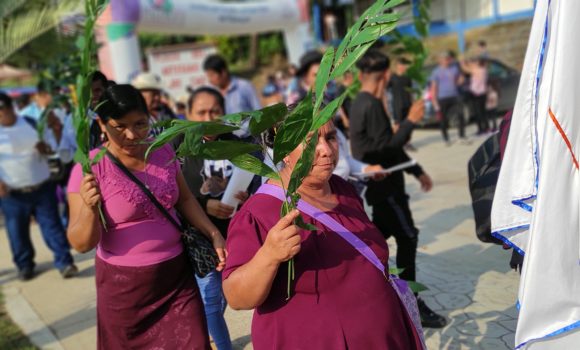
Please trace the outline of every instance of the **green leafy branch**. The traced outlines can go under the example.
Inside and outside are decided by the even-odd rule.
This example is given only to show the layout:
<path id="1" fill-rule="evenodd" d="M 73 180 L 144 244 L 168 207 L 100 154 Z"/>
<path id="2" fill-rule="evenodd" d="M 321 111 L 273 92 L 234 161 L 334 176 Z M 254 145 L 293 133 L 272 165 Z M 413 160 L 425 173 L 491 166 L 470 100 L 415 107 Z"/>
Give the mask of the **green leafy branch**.
<path id="1" fill-rule="evenodd" d="M 73 122 L 76 134 L 77 149 L 73 159 L 80 164 L 84 174 L 92 174 L 91 166 L 97 163 L 106 154 L 104 149 L 100 152 L 92 159 L 89 157 L 90 145 L 90 129 L 91 119 L 89 116 L 89 109 L 91 101 L 91 76 L 96 69 L 96 55 L 97 45 L 93 35 L 96 22 L 106 5 L 107 0 L 85 0 L 85 11 L 86 19 L 82 33 L 77 40 L 77 48 L 79 49 L 80 63 L 79 73 L 77 74 L 75 95 L 77 103 L 73 116 Z M 99 205 L 99 215 L 104 228 L 106 229 L 106 221 L 101 207 Z"/>

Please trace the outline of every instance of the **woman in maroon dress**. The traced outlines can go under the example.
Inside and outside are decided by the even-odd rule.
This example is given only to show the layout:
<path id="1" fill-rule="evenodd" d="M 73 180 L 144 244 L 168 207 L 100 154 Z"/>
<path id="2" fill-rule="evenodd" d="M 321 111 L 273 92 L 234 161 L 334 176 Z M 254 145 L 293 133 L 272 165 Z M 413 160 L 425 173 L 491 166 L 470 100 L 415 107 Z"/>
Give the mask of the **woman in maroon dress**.
<path id="1" fill-rule="evenodd" d="M 229 253 L 224 275 L 223 288 L 229 305 L 235 309 L 255 309 L 252 327 L 252 340 L 255 349 L 347 349 L 351 350 L 386 349 L 422 349 L 421 340 L 396 293 L 380 271 L 343 238 L 312 218 L 304 216 L 306 222 L 317 226 L 318 230 L 313 232 L 302 230 L 291 223 L 298 215 L 297 210 L 280 219 L 281 201 L 267 194 L 257 194 L 249 199 L 230 224 L 226 248 Z M 340 223 L 368 245 L 386 267 L 388 258 L 388 247 L 382 235 L 368 219 L 361 200 L 354 189 L 347 182 L 332 174 L 338 158 L 338 147 L 334 125 L 328 123 L 320 129 L 312 170 L 299 189 L 302 199 Z M 292 170 L 303 151 L 301 145 L 284 160 L 285 167 L 282 171 L 282 183 L 288 183 Z M 287 300 L 287 261 L 292 258 L 295 262 L 295 275 L 291 298 Z M 281 184 L 273 181 L 268 186 Z"/>

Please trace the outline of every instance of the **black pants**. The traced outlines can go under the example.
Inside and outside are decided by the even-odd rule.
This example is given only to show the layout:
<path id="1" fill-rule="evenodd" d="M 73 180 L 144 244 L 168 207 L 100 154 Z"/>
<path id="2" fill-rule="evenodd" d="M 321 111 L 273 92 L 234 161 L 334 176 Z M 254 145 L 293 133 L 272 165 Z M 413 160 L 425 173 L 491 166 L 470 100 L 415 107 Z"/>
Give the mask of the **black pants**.
<path id="1" fill-rule="evenodd" d="M 397 251 L 396 260 L 397 268 L 404 269 L 399 277 L 405 280 L 412 281 L 416 281 L 416 257 L 418 241 L 418 230 L 415 226 L 412 218 L 407 195 L 389 196 L 386 201 L 379 204 L 372 205 L 372 216 L 373 222 L 383 234 L 386 239 L 393 235 L 397 245 Z"/>
<path id="2" fill-rule="evenodd" d="M 460 139 L 465 137 L 465 122 L 462 113 L 459 113 L 460 104 L 458 97 L 450 97 L 437 100 L 439 104 L 441 115 L 440 127 L 444 141 L 449 141 L 448 130 L 449 119 L 451 118 L 453 113 L 457 114 L 458 124 L 458 131 Z"/>
<path id="3" fill-rule="evenodd" d="M 488 122 L 491 122 L 492 129 L 495 130 L 493 131 L 497 130 L 497 124 L 496 120 L 498 112 L 496 107 L 495 109 L 487 110 L 486 109 L 486 113 Z"/>
<path id="4" fill-rule="evenodd" d="M 484 133 L 489 129 L 489 125 L 488 116 L 485 109 L 486 97 L 485 94 L 480 96 L 476 95 L 472 95 L 471 98 L 474 113 L 478 128 L 478 133 Z"/>

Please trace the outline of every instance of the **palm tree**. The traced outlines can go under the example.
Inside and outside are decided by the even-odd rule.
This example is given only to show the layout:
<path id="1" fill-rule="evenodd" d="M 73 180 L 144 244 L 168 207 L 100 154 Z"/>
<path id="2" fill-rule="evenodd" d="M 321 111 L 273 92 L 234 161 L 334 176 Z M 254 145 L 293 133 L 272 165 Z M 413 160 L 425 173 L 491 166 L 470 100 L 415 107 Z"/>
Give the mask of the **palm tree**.
<path id="1" fill-rule="evenodd" d="M 14 0 L 10 1 L 0 1 L 0 63 L 4 62 L 8 58 L 27 44 L 36 38 L 54 28 L 62 21 L 65 16 L 81 12 L 83 11 L 83 1 L 79 0 Z"/>

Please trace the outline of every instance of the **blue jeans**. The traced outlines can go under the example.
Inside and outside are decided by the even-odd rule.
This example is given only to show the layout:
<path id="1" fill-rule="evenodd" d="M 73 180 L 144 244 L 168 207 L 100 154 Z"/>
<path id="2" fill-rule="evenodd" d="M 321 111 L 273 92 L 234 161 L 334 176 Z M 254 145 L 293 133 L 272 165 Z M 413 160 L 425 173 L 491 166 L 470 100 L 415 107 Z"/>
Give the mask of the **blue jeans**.
<path id="1" fill-rule="evenodd" d="M 222 289 L 222 283 L 221 272 L 214 271 L 202 278 L 196 277 L 204 306 L 209 332 L 218 350 L 232 350 L 232 345 L 227 325 L 225 321 L 224 314 L 227 304 Z"/>
<path id="2" fill-rule="evenodd" d="M 40 227 L 44 241 L 54 254 L 54 265 L 59 270 L 73 263 L 73 259 L 70 253 L 70 247 L 67 240 L 65 230 L 59 217 L 56 194 L 56 189 L 54 183 L 47 183 L 37 190 L 29 193 L 11 193 L 0 202 L 5 219 L 6 227 L 14 262 L 18 269 L 31 268 L 35 266 L 34 260 L 35 252 L 30 236 L 30 220 L 33 215 Z"/>

